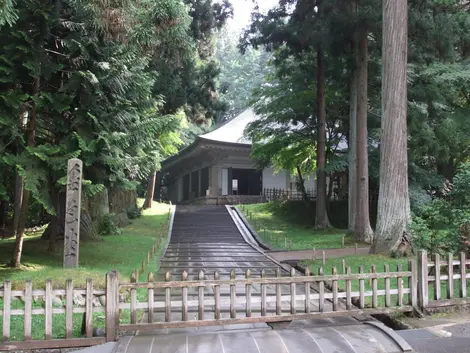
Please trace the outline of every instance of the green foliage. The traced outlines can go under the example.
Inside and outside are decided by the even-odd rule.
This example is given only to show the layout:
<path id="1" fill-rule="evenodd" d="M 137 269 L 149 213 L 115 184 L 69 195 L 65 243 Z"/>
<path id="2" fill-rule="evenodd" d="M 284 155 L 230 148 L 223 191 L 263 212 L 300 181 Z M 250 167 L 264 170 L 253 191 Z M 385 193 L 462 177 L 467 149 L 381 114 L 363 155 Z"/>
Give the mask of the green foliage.
<path id="1" fill-rule="evenodd" d="M 449 252 L 454 253 L 468 249 L 470 237 L 470 200 L 469 196 L 470 188 L 470 164 L 467 163 L 461 166 L 454 179 L 453 189 L 446 198 L 439 198 L 426 205 L 420 209 L 420 213 L 414 217 L 412 227 L 413 240 L 416 248 L 423 249 L 444 254 Z"/>
<path id="2" fill-rule="evenodd" d="M 18 15 L 16 10 L 15 7 L 15 1 L 13 0 L 2 0 L 2 2 L 0 6 L 0 27 L 1 27 L 7 24 L 7 25 L 12 26 L 17 19 L 18 19 Z"/>
<path id="3" fill-rule="evenodd" d="M 157 169 L 162 159 L 176 152 L 183 142 L 181 135 L 181 125 L 186 121 L 209 121 L 222 106 L 215 96 L 215 79 L 219 72 L 212 58 L 213 52 L 209 45 L 215 30 L 220 28 L 231 14 L 231 7 L 227 2 L 215 3 L 211 0 L 189 0 L 184 2 L 171 0 L 143 1 L 136 5 L 129 2 L 102 3 L 86 0 L 76 2 L 67 0 L 52 2 L 45 0 L 30 0 L 19 2 L 5 0 L 0 10 L 0 129 L 0 167 L 6 171 L 0 178 L 0 198 L 13 203 L 15 174 L 23 176 L 26 189 L 32 191 L 32 204 L 38 204 L 50 214 L 56 214 L 52 199 L 52 190 L 63 191 L 66 180 L 67 159 L 80 158 L 84 163 L 84 193 L 89 196 L 101 191 L 105 187 L 136 188 L 137 184 Z"/>
<path id="4" fill-rule="evenodd" d="M 237 47 L 238 41 L 238 33 L 230 32 L 226 27 L 217 33 L 216 40 L 216 56 L 219 62 L 220 68 L 220 74 L 217 80 L 221 100 L 225 102 L 227 106 L 227 111 L 217 117 L 217 121 L 229 120 L 240 113 L 249 106 L 250 101 L 253 90 L 260 87 L 265 76 L 272 70 L 268 64 L 271 54 L 264 51 L 248 48 L 242 55 Z"/>
<path id="5" fill-rule="evenodd" d="M 121 230 L 118 226 L 116 220 L 116 215 L 111 213 L 107 213 L 109 214 L 105 214 L 100 218 L 98 228 L 98 232 L 99 234 L 104 236 L 111 235 L 117 235 L 121 234 Z"/>
<path id="6" fill-rule="evenodd" d="M 127 215 L 129 219 L 134 219 L 139 218 L 142 214 L 142 209 L 136 206 L 137 207 L 128 208 L 127 211 Z"/>

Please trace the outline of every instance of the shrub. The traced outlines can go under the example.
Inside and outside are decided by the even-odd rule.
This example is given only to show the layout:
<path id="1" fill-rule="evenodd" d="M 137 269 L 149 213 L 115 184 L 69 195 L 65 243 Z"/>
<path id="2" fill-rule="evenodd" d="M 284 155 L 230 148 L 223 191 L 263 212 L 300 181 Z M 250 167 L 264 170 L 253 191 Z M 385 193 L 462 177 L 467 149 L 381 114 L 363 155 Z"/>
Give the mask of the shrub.
<path id="1" fill-rule="evenodd" d="M 118 226 L 116 220 L 116 215 L 112 213 L 109 213 L 102 216 L 99 222 L 99 226 L 98 233 L 101 235 L 116 235 L 121 233 L 121 230 Z"/>
<path id="2" fill-rule="evenodd" d="M 142 214 L 142 209 L 136 206 L 134 206 L 132 207 L 127 209 L 127 215 L 129 219 L 134 219 L 139 218 Z"/>

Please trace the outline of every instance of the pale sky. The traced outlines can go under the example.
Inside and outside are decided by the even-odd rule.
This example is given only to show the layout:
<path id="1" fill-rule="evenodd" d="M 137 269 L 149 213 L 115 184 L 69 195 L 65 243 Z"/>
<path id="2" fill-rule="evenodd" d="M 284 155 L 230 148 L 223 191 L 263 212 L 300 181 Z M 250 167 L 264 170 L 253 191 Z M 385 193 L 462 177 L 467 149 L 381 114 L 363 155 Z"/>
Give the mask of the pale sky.
<path id="1" fill-rule="evenodd" d="M 251 13 L 254 6 L 253 0 L 231 0 L 232 5 L 234 9 L 234 14 L 233 19 L 229 20 L 228 23 L 229 27 L 234 30 L 240 30 L 244 28 L 249 24 L 250 20 Z M 257 0 L 261 11 L 264 12 L 268 10 L 278 4 L 278 0 Z"/>

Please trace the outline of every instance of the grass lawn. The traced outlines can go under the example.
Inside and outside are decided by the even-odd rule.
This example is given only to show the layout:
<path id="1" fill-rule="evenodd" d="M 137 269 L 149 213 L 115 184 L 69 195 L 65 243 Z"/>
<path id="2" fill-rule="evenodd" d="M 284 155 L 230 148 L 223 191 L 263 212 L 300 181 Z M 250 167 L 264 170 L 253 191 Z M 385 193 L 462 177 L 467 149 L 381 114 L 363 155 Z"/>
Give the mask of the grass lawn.
<path id="1" fill-rule="evenodd" d="M 340 248 L 342 247 L 342 238 L 345 237 L 345 247 L 354 247 L 356 242 L 352 237 L 345 236 L 346 230 L 335 229 L 333 228 L 326 231 L 316 231 L 313 227 L 312 222 L 305 210 L 305 206 L 301 203 L 297 203 L 292 207 L 284 207 L 283 202 L 271 202 L 258 204 L 242 205 L 239 207 L 251 224 L 266 243 L 271 245 L 273 248 L 290 250 L 290 244 L 292 240 L 292 250 Z M 363 246 L 366 244 L 358 244 L 358 246 Z"/>
<path id="2" fill-rule="evenodd" d="M 377 272 L 385 272 L 385 264 L 388 264 L 391 272 L 396 271 L 399 264 L 403 271 L 410 271 L 408 264 L 410 260 L 416 260 L 416 257 L 404 258 L 392 258 L 381 255 L 367 255 L 365 256 L 351 256 L 342 258 L 326 259 L 326 265 L 323 267 L 325 275 L 332 274 L 333 267 L 336 267 L 338 274 L 343 274 L 343 268 L 342 260 L 345 259 L 345 267 L 351 267 L 351 274 L 359 273 L 359 267 L 364 266 L 364 272 L 368 273 L 375 264 Z M 322 258 L 314 262 L 310 260 L 300 262 L 301 265 L 308 266 L 312 274 L 316 275 L 322 265 Z M 441 284 L 441 295 L 442 299 L 448 299 L 447 289 L 448 281 L 442 279 Z M 454 291 L 453 298 L 459 298 L 460 283 L 460 279 L 454 279 Z M 428 296 L 429 300 L 434 300 L 435 287 L 435 283 L 429 283 L 428 292 Z M 377 279 L 378 290 L 385 289 L 385 279 Z M 352 291 L 359 291 L 359 280 L 351 281 Z M 340 291 L 346 291 L 346 281 L 338 281 L 338 287 Z M 378 296 L 378 304 L 381 308 L 385 306 L 385 296 Z M 397 279 L 390 279 L 390 285 L 391 289 L 397 289 Z M 365 291 L 371 291 L 372 289 L 370 282 L 365 280 Z M 391 295 L 391 300 L 392 306 L 396 305 L 397 295 Z M 366 305 L 372 305 L 372 297 L 366 297 Z M 408 294 L 404 294 L 404 303 L 408 304 Z M 408 288 L 408 281 L 404 278 L 404 288 Z M 470 284 L 467 280 L 467 291 L 470 292 Z M 445 273 L 441 272 L 442 276 Z"/>
<path id="3" fill-rule="evenodd" d="M 151 249 L 159 229 L 166 219 L 169 208 L 166 204 L 154 203 L 152 209 L 144 210 L 141 217 L 133 220 L 131 224 L 123 228 L 121 234 L 102 237 L 100 241 L 80 242 L 79 263 L 79 269 L 62 269 L 63 253 L 63 246 L 58 242 L 56 253 L 47 253 L 48 241 L 40 238 L 40 233 L 30 234 L 26 237 L 23 248 L 22 265 L 21 269 L 12 269 L 4 265 L 0 267 L 0 281 L 11 280 L 15 289 L 21 289 L 26 279 L 32 280 L 34 288 L 44 288 L 44 281 L 49 278 L 54 279 L 54 286 L 64 287 L 66 278 L 72 278 L 76 287 L 85 285 L 87 278 L 93 278 L 94 286 L 104 288 L 105 284 L 105 277 L 107 272 L 114 269 L 119 270 L 121 281 L 129 281 L 131 272 L 141 268 L 141 264 Z M 11 259 L 14 247 L 14 240 L 0 240 L 0 259 L 5 260 Z M 155 258 L 155 266 L 147 266 L 151 270 L 156 271 L 158 252 Z"/>
<path id="4" fill-rule="evenodd" d="M 368 255 L 364 256 L 354 256 L 344 257 L 345 263 L 345 267 L 351 267 L 351 273 L 354 274 L 359 273 L 359 267 L 364 266 L 364 272 L 367 273 L 371 270 L 374 264 L 377 272 L 385 272 L 384 269 L 385 264 L 388 264 L 391 272 L 397 271 L 397 266 L 401 265 L 403 271 L 408 271 L 408 261 L 414 258 L 392 258 L 381 255 Z M 326 275 L 332 274 L 333 267 L 337 267 L 337 274 L 343 274 L 342 258 L 336 258 L 334 259 L 327 259 L 326 264 L 323 268 L 325 276 Z M 314 262 L 310 260 L 301 262 L 301 264 L 310 268 L 312 274 L 317 274 L 321 266 L 322 268 L 322 258 Z M 355 280 L 351 282 L 352 291 L 359 291 L 359 280 Z M 338 289 L 343 292 L 346 290 L 346 281 L 338 281 Z M 378 286 L 378 290 L 385 289 L 385 279 L 378 279 L 377 282 Z M 378 296 L 378 304 L 381 308 L 385 306 L 385 296 Z M 390 279 L 390 286 L 393 290 L 397 288 L 397 279 Z M 368 280 L 365 281 L 365 291 L 371 291 L 372 289 L 371 285 Z M 397 295 L 391 295 L 391 300 L 392 306 L 395 306 L 397 301 Z M 372 305 L 372 297 L 366 297 L 366 305 Z M 408 295 L 404 294 L 404 303 L 408 304 Z M 408 284 L 407 279 L 404 279 L 404 288 L 408 288 Z"/>
<path id="5" fill-rule="evenodd" d="M 63 251 L 57 246 L 57 253 L 47 253 L 48 242 L 40 239 L 40 233 L 28 234 L 24 244 L 22 261 L 24 265 L 19 269 L 12 269 L 5 266 L 0 267 L 0 281 L 11 280 L 14 289 L 24 289 L 24 280 L 29 279 L 33 281 L 34 289 L 45 288 L 45 279 L 52 278 L 54 288 L 65 288 L 65 281 L 68 277 L 74 280 L 74 286 L 84 288 L 87 278 L 92 278 L 95 287 L 104 288 L 106 272 L 116 269 L 120 272 L 120 280 L 125 282 L 130 280 L 131 272 L 141 268 L 141 264 L 154 244 L 158 230 L 166 221 L 169 208 L 166 204 L 154 203 L 152 209 L 145 210 L 140 218 L 132 220 L 132 224 L 123 228 L 121 234 L 103 237 L 101 241 L 85 242 L 80 243 L 80 267 L 76 269 L 62 269 Z M 23 340 L 23 316 L 12 316 L 11 325 L 11 340 Z M 61 338 L 65 336 L 65 315 L 56 313 L 53 317 L 53 338 Z M 44 315 L 33 315 L 33 339 L 44 339 Z M 14 246 L 14 240 L 2 240 L 0 244 L 0 258 L 6 260 L 11 258 Z M 146 279 L 149 271 L 156 272 L 165 240 L 147 268 L 145 273 L 140 275 L 140 281 Z M 73 314 L 73 337 L 81 337 L 80 332 L 83 314 Z M 94 313 L 93 327 L 104 327 L 104 313 Z M 15 298 L 12 302 L 12 308 L 19 309 L 24 307 L 23 302 Z M 121 320 L 129 322 L 129 311 L 123 311 Z M 146 299 L 146 293 L 138 291 L 138 299 Z M 39 308 L 44 306 L 43 302 L 34 302 L 33 307 Z M 0 331 L 2 330 L 3 322 L 0 315 Z M 0 298 L 0 308 L 4 303 Z"/>

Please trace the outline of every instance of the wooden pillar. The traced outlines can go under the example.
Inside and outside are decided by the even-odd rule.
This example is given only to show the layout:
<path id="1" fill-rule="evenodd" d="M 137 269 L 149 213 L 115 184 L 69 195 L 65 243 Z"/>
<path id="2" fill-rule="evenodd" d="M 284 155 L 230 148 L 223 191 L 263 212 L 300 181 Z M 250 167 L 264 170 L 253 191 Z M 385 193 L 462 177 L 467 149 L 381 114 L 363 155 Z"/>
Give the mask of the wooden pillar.
<path id="1" fill-rule="evenodd" d="M 201 169 L 199 169 L 198 172 L 198 187 L 197 196 L 199 197 L 206 196 L 204 195 L 203 195 L 201 191 L 202 191 L 201 188 L 201 178 L 202 172 L 201 174 Z"/>
<path id="2" fill-rule="evenodd" d="M 227 191 L 228 189 L 228 195 L 232 195 L 233 193 L 233 186 L 232 182 L 233 178 L 233 170 L 230 166 L 230 168 L 228 168 L 228 175 L 227 180 L 228 186 Z"/>
<path id="3" fill-rule="evenodd" d="M 189 174 L 189 198 L 187 199 L 191 200 L 193 199 L 192 194 L 192 171 L 190 171 Z"/>

